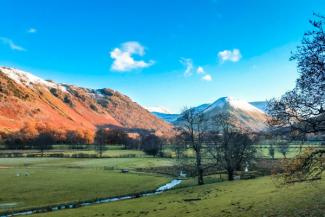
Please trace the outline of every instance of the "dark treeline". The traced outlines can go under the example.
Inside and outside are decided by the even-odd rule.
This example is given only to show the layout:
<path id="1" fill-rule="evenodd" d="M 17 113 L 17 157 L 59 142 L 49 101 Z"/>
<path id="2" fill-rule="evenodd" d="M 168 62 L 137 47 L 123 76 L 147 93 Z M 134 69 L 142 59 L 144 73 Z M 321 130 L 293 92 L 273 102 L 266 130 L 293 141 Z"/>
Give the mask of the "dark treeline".
<path id="1" fill-rule="evenodd" d="M 106 145 L 122 145 L 125 149 L 129 149 L 142 150 L 147 154 L 155 156 L 162 155 L 162 148 L 164 143 L 167 141 L 150 132 L 143 132 L 135 134 L 129 134 L 124 130 L 119 128 L 113 129 L 102 128 L 97 130 L 94 140 L 94 144 L 95 148 L 101 157 L 105 149 Z"/>

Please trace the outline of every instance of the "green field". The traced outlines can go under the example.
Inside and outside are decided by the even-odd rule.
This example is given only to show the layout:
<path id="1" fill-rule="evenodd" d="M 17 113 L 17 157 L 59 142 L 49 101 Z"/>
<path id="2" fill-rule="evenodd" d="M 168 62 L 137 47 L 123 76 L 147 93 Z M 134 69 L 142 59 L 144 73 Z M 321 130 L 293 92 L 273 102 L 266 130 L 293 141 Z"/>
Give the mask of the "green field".
<path id="1" fill-rule="evenodd" d="M 324 149 L 325 147 L 321 145 L 317 144 L 310 143 L 306 143 L 302 145 L 295 143 L 289 144 L 288 151 L 286 154 L 287 159 L 288 158 L 292 158 L 303 152 L 305 149 L 309 148 Z M 270 154 L 269 153 L 269 144 L 264 144 L 260 145 L 257 145 L 256 148 L 257 151 L 256 156 L 259 158 L 271 158 Z M 274 145 L 274 158 L 276 159 L 280 159 L 284 158 L 283 154 L 281 153 L 276 145 Z"/>
<path id="2" fill-rule="evenodd" d="M 267 147 L 258 147 L 257 150 L 257 155 L 258 157 L 267 158 L 271 158 L 270 154 L 269 153 L 269 148 Z M 286 155 L 287 158 L 292 158 L 299 154 L 300 152 L 300 148 L 298 147 L 290 147 Z M 281 153 L 276 149 L 275 148 L 274 157 L 276 159 L 280 159 L 284 158 L 283 154 Z M 302 149 L 302 150 L 303 151 L 305 148 Z"/>
<path id="3" fill-rule="evenodd" d="M 293 142 L 289 145 L 287 154 L 286 155 L 287 158 L 292 158 L 296 156 L 301 152 L 302 152 L 307 148 L 311 148 L 324 149 L 325 147 L 317 143 L 306 143 L 302 144 L 302 145 L 297 142 Z M 259 158 L 271 158 L 271 157 L 269 153 L 269 143 L 271 142 L 262 142 L 262 144 L 258 144 L 254 147 L 256 147 L 256 157 Z M 168 147 L 164 147 L 163 152 L 168 154 L 167 155 L 167 156 L 176 157 L 175 146 L 166 146 Z M 279 151 L 278 147 L 275 143 L 274 148 L 274 155 L 275 159 L 280 159 L 284 158 L 283 154 Z M 188 149 L 187 150 L 183 151 L 183 155 L 189 157 L 194 157 L 195 155 L 193 151 L 194 150 Z"/>
<path id="4" fill-rule="evenodd" d="M 172 165 L 172 162 L 163 159 L 143 158 L 78 159 L 54 158 L 0 158 L 0 212 L 8 210 L 44 206 L 52 204 L 114 196 L 152 190 L 167 182 L 172 178 L 149 174 L 133 173 L 132 169 L 139 167 L 147 167 L 157 165 Z M 125 168 L 131 169 L 129 174 L 122 174 L 118 169 Z M 110 169 L 103 169 L 107 167 Z"/>
<path id="5" fill-rule="evenodd" d="M 106 154 L 116 153 L 117 158 L 29 158 L 24 157 L 16 158 L 0 158 L 0 212 L 41 207 L 63 203 L 90 200 L 98 198 L 110 197 L 135 193 L 152 190 L 170 181 L 172 177 L 159 175 L 152 172 L 161 172 L 161 168 L 169 168 L 178 164 L 177 158 L 160 158 L 150 157 L 137 151 L 136 157 L 120 157 L 130 150 L 109 149 Z M 204 217 L 229 216 L 324 216 L 325 210 L 325 180 L 309 183 L 300 183 L 278 189 L 269 176 L 255 179 L 229 182 L 220 180 L 226 180 L 226 175 L 212 175 L 205 177 L 206 185 L 202 186 L 196 186 L 196 180 L 192 178 L 186 180 L 174 190 L 158 195 L 124 201 L 73 209 L 33 215 L 34 216 L 56 216 L 60 217 L 77 216 L 83 217 L 94 216 L 123 216 L 127 217 L 144 216 L 166 217 L 179 216 L 200 216 Z M 291 148 L 287 157 L 294 157 L 300 150 Z M 267 147 L 258 150 L 260 155 L 267 156 Z M 139 173 L 140 168 L 148 168 L 148 173 Z M 65 154 L 75 153 L 75 150 L 64 150 Z M 121 169 L 127 169 L 131 172 L 125 174 L 121 173 Z M 276 153 L 276 158 L 282 158 L 281 153 Z M 82 152 L 93 153 L 91 149 Z"/>
<path id="6" fill-rule="evenodd" d="M 0 165 L 3 166 L 18 168 L 31 167 L 46 168 L 51 167 L 62 168 L 74 168 L 78 167 L 85 168 L 95 168 L 114 167 L 114 169 L 131 168 L 131 169 L 140 168 L 152 167 L 159 166 L 170 166 L 174 165 L 176 161 L 172 159 L 146 157 L 144 158 L 96 158 L 92 159 L 74 158 L 0 158 Z"/>
<path id="7" fill-rule="evenodd" d="M 73 157 L 77 155 L 82 155 L 80 154 L 86 155 L 91 158 L 98 156 L 98 154 L 95 150 L 89 149 L 82 150 L 62 149 L 50 149 L 52 150 L 48 150 L 44 151 L 43 156 L 47 156 L 51 157 L 51 155 L 62 155 L 59 157 Z M 102 157 L 107 158 L 118 158 L 137 157 L 144 157 L 146 156 L 144 152 L 140 150 L 134 150 L 118 149 L 119 147 L 116 148 L 103 151 Z M 38 150 L 2 150 L 1 149 L 0 154 L 11 153 L 21 154 L 21 156 L 26 157 L 31 156 L 29 157 L 35 157 L 35 156 L 40 157 L 42 153 Z"/>
<path id="8" fill-rule="evenodd" d="M 300 183 L 290 186 L 281 188 L 277 188 L 269 177 L 264 177 L 253 180 L 245 180 L 230 182 L 223 182 L 192 187 L 181 188 L 158 195 L 137 199 L 125 201 L 115 202 L 108 204 L 97 205 L 81 208 L 34 215 L 40 217 L 49 217 L 108 216 L 139 217 L 141 216 L 154 217 L 164 217 L 191 216 L 195 217 L 200 216 L 204 217 L 229 216 L 297 216 L 324 216 L 325 210 L 325 180 L 312 183 Z"/>

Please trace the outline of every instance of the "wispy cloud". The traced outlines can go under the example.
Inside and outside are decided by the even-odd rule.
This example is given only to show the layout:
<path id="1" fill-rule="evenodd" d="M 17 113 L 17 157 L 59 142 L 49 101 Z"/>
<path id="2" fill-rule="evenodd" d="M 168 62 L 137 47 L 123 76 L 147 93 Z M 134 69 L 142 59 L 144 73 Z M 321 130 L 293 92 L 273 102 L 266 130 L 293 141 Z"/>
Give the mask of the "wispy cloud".
<path id="1" fill-rule="evenodd" d="M 123 43 L 120 48 L 114 48 L 110 53 L 110 57 L 114 60 L 112 65 L 111 66 L 111 70 L 116 71 L 122 72 L 145 68 L 149 67 L 154 64 L 153 60 L 148 61 L 148 62 L 141 60 L 135 60 L 133 56 L 136 55 L 140 56 L 144 56 L 145 54 L 145 49 L 139 42 L 133 41 Z"/>
<path id="2" fill-rule="evenodd" d="M 238 62 L 241 58 L 242 56 L 239 49 L 234 49 L 231 51 L 232 50 L 228 50 L 220 51 L 218 54 L 218 56 L 221 62 L 229 61 L 234 62 Z"/>
<path id="3" fill-rule="evenodd" d="M 27 32 L 32 34 L 37 32 L 37 29 L 35 28 L 29 28 L 27 31 Z"/>
<path id="4" fill-rule="evenodd" d="M 198 69 L 195 71 L 199 74 L 204 74 L 205 72 L 204 68 L 200 66 L 196 68 Z"/>
<path id="5" fill-rule="evenodd" d="M 20 46 L 16 44 L 9 38 L 4 37 L 0 37 L 0 42 L 2 42 L 2 44 L 9 46 L 10 49 L 18 51 L 26 51 L 26 49 L 21 46 Z"/>
<path id="6" fill-rule="evenodd" d="M 208 74 L 204 76 L 203 75 L 202 80 L 207 81 L 212 81 L 212 76 L 209 74 Z"/>
<path id="7" fill-rule="evenodd" d="M 192 59 L 188 58 L 180 58 L 180 60 L 179 60 L 182 65 L 185 66 L 184 76 L 187 77 L 191 76 L 193 73 L 193 63 Z"/>
<path id="8" fill-rule="evenodd" d="M 196 67 L 195 65 L 193 64 L 193 60 L 190 58 L 181 58 L 179 62 L 185 66 L 184 76 L 187 77 L 189 77 L 193 75 L 193 71 L 194 73 L 196 71 L 197 75 L 201 76 L 201 80 L 208 81 L 212 81 L 212 76 L 210 74 L 206 74 L 206 73 L 205 69 L 201 66 Z M 196 70 L 194 69 L 196 68 Z"/>

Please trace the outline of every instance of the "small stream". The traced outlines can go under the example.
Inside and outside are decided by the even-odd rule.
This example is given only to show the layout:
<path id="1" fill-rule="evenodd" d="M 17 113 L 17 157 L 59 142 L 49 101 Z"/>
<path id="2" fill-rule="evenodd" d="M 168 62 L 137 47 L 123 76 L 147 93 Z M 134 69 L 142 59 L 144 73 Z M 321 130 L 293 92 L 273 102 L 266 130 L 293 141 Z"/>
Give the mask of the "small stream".
<path id="1" fill-rule="evenodd" d="M 178 185 L 182 182 L 182 180 L 176 179 L 175 179 L 170 182 L 160 187 L 153 191 L 144 192 L 121 196 L 114 197 L 104 198 L 93 200 L 84 201 L 68 203 L 63 204 L 59 205 L 43 207 L 39 208 L 34 208 L 26 210 L 13 212 L 9 212 L 5 214 L 0 214 L 0 217 L 8 217 L 25 215 L 29 215 L 37 213 L 42 213 L 49 212 L 66 209 L 70 209 L 83 207 L 98 204 L 108 203 L 118 201 L 132 199 L 158 194 L 160 194 L 173 188 Z"/>

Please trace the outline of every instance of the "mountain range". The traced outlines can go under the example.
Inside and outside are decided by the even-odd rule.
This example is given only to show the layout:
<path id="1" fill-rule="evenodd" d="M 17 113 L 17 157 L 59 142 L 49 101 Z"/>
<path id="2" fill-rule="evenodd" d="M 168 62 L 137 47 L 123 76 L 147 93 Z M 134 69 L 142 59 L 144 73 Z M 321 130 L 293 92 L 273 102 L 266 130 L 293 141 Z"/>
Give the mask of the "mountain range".
<path id="1" fill-rule="evenodd" d="M 80 87 L 73 85 L 59 83 L 49 80 L 42 79 L 30 73 L 16 69 L 7 67 L 0 67 L 0 131 L 9 132 L 15 131 L 19 129 L 29 122 L 40 123 L 44 123 L 56 128 L 67 129 L 81 129 L 94 130 L 99 127 L 120 127 L 128 130 L 132 132 L 143 130 L 154 132 L 158 135 L 163 136 L 171 136 L 174 132 L 174 126 L 178 126 L 181 120 L 182 114 L 171 114 L 165 109 L 145 108 L 133 101 L 127 96 L 117 91 L 108 88 L 98 89 L 92 89 Z M 210 104 L 203 104 L 193 108 L 196 114 L 202 113 L 206 116 L 211 118 L 217 113 L 221 111 L 225 111 L 230 113 L 243 125 L 255 131 L 261 130 L 265 129 L 265 125 L 266 115 L 264 111 L 266 107 L 266 102 L 253 102 L 249 103 L 232 97 L 223 97 Z"/>
<path id="2" fill-rule="evenodd" d="M 131 130 L 129 131 L 144 130 L 154 132 L 158 135 L 165 136 L 171 135 L 174 129 L 172 125 L 158 118 L 137 103 L 132 101 L 129 97 L 117 91 L 108 88 L 98 89 L 90 89 L 67 84 L 56 83 L 50 80 L 44 80 L 30 73 L 12 68 L 4 67 L 0 67 L 0 131 L 9 132 L 15 131 L 23 127 L 26 122 L 46 123 L 46 124 L 56 128 L 67 129 L 81 129 L 94 130 L 99 127 L 119 127 Z"/>

